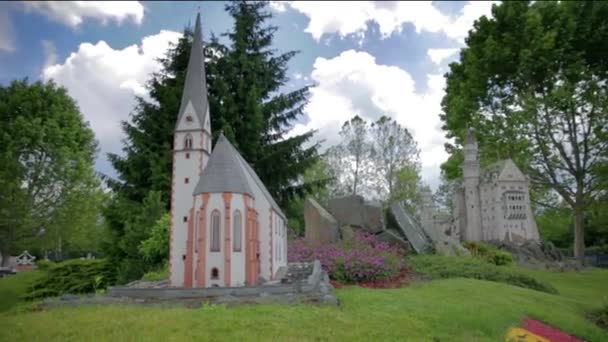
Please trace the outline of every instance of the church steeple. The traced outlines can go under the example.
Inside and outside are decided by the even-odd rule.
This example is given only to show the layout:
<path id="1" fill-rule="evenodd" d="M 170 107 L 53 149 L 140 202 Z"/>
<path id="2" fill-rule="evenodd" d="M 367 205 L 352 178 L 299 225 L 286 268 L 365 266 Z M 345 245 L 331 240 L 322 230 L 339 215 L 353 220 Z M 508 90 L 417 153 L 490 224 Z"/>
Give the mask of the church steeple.
<path id="1" fill-rule="evenodd" d="M 192 114 L 196 115 L 202 128 L 209 112 L 208 103 L 205 66 L 204 63 L 204 53 L 203 49 L 201 21 L 199 12 L 196 19 L 193 41 L 189 59 L 180 107 L 178 114 L 177 127 L 179 130 L 179 125 L 184 115 L 188 108 L 190 102 L 194 111 Z"/>

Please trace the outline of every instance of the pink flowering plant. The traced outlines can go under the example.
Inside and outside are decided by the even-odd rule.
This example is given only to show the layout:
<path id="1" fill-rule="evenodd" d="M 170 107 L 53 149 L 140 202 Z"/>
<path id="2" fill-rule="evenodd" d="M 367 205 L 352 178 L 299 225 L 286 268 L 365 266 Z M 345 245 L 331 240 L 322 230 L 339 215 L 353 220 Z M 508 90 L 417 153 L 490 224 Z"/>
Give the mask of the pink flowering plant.
<path id="1" fill-rule="evenodd" d="M 363 232 L 356 232 L 354 238 L 350 241 L 321 245 L 313 245 L 301 238 L 290 241 L 288 252 L 288 262 L 311 262 L 318 258 L 323 267 L 328 273 L 331 279 L 345 283 L 358 283 L 370 281 L 388 280 L 397 277 L 405 266 L 405 257 L 403 249 L 385 242 L 379 241 L 375 235 Z"/>

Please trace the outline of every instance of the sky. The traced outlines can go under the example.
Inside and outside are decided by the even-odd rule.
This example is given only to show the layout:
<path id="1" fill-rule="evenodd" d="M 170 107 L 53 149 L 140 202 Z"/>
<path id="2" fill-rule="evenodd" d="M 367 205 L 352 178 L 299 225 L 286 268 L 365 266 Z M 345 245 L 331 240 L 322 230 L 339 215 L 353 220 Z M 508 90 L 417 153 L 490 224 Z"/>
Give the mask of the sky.
<path id="1" fill-rule="evenodd" d="M 290 80 L 284 90 L 292 89 L 314 83 L 305 113 L 294 126 L 290 134 L 296 134 L 313 129 L 318 130 L 315 139 L 322 140 L 324 149 L 338 142 L 339 127 L 356 114 L 372 122 L 385 114 L 409 129 L 419 145 L 423 181 L 435 190 L 439 184 L 440 166 L 448 157 L 443 146 L 447 141 L 439 118 L 448 64 L 458 59 L 464 40 L 476 19 L 484 15 L 490 16 L 493 2 L 477 1 L 415 1 L 411 2 L 375 1 L 338 2 L 330 1 L 272 1 L 268 7 L 274 16 L 270 23 L 278 27 L 273 46 L 279 51 L 301 51 L 289 63 Z M 112 177 L 117 176 L 106 157 L 107 153 L 121 153 L 123 134 L 120 123 L 129 119 L 137 95 L 146 97 L 144 85 L 152 73 L 160 69 L 157 58 L 162 56 L 171 43 L 177 41 L 186 26 L 193 23 L 200 8 L 204 36 L 226 32 L 232 25 L 232 20 L 224 10 L 224 3 L 218 1 L 174 2 L 124 1 L 65 1 L 47 2 L 25 1 L 21 2 L 0 2 L 0 84 L 5 85 L 16 79 L 51 80 L 66 88 L 95 132 L 100 147 L 95 170 Z"/>

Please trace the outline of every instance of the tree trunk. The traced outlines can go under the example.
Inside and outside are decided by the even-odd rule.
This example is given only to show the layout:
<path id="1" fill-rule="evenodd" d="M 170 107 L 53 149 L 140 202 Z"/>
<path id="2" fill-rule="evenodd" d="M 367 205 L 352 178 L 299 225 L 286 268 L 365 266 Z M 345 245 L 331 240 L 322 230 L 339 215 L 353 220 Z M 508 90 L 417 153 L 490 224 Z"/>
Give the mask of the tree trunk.
<path id="1" fill-rule="evenodd" d="M 581 205 L 576 205 L 574 208 L 574 244 L 573 248 L 574 256 L 582 265 L 584 262 L 584 251 L 585 247 L 584 238 L 584 211 Z"/>
<path id="2" fill-rule="evenodd" d="M 0 248 L 0 254 L 2 258 L 0 265 L 0 267 L 8 267 L 10 259 L 10 254 L 6 248 Z"/>

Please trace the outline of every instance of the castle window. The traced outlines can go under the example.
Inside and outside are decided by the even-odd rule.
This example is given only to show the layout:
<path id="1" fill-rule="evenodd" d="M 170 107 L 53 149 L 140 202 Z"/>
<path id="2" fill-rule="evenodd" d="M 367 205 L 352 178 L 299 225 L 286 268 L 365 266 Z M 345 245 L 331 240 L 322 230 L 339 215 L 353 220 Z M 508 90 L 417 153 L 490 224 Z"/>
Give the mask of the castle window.
<path id="1" fill-rule="evenodd" d="M 185 178 L 184 180 L 185 184 L 188 184 L 189 182 L 189 178 Z"/>
<path id="2" fill-rule="evenodd" d="M 193 139 L 191 135 L 189 134 L 187 134 L 184 139 L 184 149 L 188 150 L 191 149 L 192 149 L 193 143 Z"/>
<path id="3" fill-rule="evenodd" d="M 233 226 L 233 251 L 236 252 L 241 252 L 242 248 L 242 218 L 241 214 L 239 210 L 234 211 Z"/>
<path id="4" fill-rule="evenodd" d="M 221 218 L 220 213 L 218 210 L 214 210 L 211 215 L 211 240 L 210 251 L 213 252 L 220 252 L 220 220 Z"/>
<path id="5" fill-rule="evenodd" d="M 190 153 L 186 153 L 185 156 L 186 159 L 189 159 L 190 157 Z"/>
<path id="6" fill-rule="evenodd" d="M 219 278 L 219 270 L 217 268 L 213 268 L 211 272 L 211 279 L 214 280 L 218 280 Z"/>

